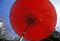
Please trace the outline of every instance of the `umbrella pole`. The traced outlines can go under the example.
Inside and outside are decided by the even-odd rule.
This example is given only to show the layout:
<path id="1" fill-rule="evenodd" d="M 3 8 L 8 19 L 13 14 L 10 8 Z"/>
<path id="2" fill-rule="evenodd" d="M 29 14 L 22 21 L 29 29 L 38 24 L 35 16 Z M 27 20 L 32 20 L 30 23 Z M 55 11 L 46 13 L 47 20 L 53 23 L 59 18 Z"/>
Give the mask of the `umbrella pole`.
<path id="1" fill-rule="evenodd" d="M 27 31 L 30 24 L 28 24 L 28 25 L 24 31 L 19 39 L 19 41 L 22 41 L 24 37 L 23 37 L 26 32 Z"/>
<path id="2" fill-rule="evenodd" d="M 26 28 L 22 34 L 19 40 L 20 41 L 24 40 L 23 39 L 23 37 L 26 32 L 31 24 L 33 24 L 33 20 L 34 19 L 30 18 L 27 20 L 28 24 Z"/>
<path id="3" fill-rule="evenodd" d="M 19 38 L 19 41 L 22 41 L 23 40 L 23 36 Z"/>

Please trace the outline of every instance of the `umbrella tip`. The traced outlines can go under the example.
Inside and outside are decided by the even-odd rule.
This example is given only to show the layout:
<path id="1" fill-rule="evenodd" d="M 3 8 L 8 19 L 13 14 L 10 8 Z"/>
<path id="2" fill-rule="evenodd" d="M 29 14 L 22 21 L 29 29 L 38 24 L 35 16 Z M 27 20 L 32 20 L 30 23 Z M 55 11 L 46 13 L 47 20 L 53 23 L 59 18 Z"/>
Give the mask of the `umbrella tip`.
<path id="1" fill-rule="evenodd" d="M 34 19 L 32 18 L 28 18 L 27 22 L 29 23 L 27 24 L 33 24 L 34 23 Z"/>

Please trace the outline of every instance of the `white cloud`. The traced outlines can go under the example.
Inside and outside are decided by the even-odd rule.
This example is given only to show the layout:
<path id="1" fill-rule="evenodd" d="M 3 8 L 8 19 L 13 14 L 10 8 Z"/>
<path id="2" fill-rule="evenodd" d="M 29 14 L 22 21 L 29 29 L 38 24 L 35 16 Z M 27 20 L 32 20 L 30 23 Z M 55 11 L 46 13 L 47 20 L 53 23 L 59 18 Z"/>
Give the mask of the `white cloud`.
<path id="1" fill-rule="evenodd" d="M 0 27 L 2 27 L 3 23 L 1 21 L 0 23 Z"/>

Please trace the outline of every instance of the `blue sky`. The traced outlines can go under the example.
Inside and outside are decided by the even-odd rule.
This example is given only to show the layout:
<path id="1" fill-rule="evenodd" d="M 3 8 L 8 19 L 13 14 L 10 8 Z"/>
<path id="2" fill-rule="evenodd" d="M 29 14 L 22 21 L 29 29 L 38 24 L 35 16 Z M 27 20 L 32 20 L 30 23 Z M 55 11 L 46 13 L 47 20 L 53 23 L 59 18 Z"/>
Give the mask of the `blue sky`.
<path id="1" fill-rule="evenodd" d="M 11 32 L 13 36 L 14 33 L 16 37 L 17 36 L 13 30 L 11 26 L 9 18 L 10 10 L 13 4 L 16 0 L 0 0 L 0 16 L 3 17 L 8 29 L 11 29 L 10 30 L 10 34 Z M 60 7 L 59 3 L 60 5 L 60 0 L 50 0 L 54 6 L 56 10 L 57 14 L 57 22 L 56 29 L 59 33 L 60 31 Z M 9 27 L 10 28 L 8 28 L 8 27 Z"/>
<path id="2" fill-rule="evenodd" d="M 5 24 L 6 22 L 7 30 L 9 29 L 9 30 L 11 34 L 11 35 L 15 35 L 16 38 L 17 36 L 17 35 L 14 31 L 11 26 L 9 17 L 10 11 L 10 10 L 12 6 L 15 1 L 16 0 L 0 0 L 0 17 L 3 17 Z"/>

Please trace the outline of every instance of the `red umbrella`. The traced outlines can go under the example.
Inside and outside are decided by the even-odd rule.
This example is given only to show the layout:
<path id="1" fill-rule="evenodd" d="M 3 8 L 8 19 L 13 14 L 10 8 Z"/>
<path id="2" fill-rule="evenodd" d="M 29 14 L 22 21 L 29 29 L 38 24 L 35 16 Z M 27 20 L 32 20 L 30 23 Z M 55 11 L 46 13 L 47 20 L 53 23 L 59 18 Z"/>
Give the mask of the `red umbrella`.
<path id="1" fill-rule="evenodd" d="M 56 22 L 57 18 L 55 9 L 51 3 L 49 2 L 51 1 L 45 0 L 20 0 L 16 1 L 12 7 L 10 14 L 10 21 L 12 26 L 15 31 L 19 36 L 23 36 L 25 39 L 32 40 L 41 40 L 48 37 L 54 30 L 56 25 Z"/>

